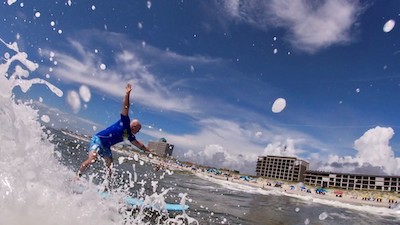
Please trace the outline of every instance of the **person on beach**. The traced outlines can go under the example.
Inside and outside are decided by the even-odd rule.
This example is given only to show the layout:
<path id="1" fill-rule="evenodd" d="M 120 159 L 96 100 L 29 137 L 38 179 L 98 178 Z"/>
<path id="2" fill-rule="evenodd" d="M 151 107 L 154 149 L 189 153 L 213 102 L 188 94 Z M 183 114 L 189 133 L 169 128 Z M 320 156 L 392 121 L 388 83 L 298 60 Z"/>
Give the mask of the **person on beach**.
<path id="1" fill-rule="evenodd" d="M 135 146 L 140 149 L 146 152 L 151 152 L 146 146 L 135 138 L 135 134 L 139 132 L 141 128 L 141 124 L 139 120 L 135 119 L 131 121 L 128 115 L 130 103 L 130 93 L 132 90 L 132 86 L 129 84 L 127 84 L 125 90 L 125 94 L 123 98 L 123 104 L 119 120 L 104 130 L 99 132 L 91 138 L 88 151 L 89 151 L 88 158 L 81 165 L 77 173 L 77 177 L 81 177 L 85 169 L 101 157 L 104 160 L 106 168 L 106 172 L 108 176 L 111 174 L 111 167 L 113 159 L 112 154 L 110 147 L 127 139 Z"/>

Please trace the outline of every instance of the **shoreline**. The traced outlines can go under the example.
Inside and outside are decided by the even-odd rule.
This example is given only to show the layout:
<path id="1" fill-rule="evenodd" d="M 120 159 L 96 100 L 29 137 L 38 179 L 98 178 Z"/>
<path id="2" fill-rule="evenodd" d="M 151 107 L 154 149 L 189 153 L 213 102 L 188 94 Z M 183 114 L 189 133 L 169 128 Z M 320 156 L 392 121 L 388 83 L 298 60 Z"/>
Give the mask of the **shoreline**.
<path id="1" fill-rule="evenodd" d="M 200 169 L 194 170 L 190 167 L 185 167 L 169 161 L 155 157 L 150 158 L 145 154 L 137 152 L 127 152 L 127 151 L 114 149 L 117 153 L 130 157 L 134 154 L 138 154 L 141 161 L 149 162 L 160 167 L 160 168 L 175 171 L 183 171 L 191 173 L 202 179 L 206 179 L 213 182 L 212 178 L 216 181 L 222 181 L 235 183 L 268 191 L 276 191 L 286 196 L 303 199 L 309 199 L 313 201 L 317 201 L 323 204 L 323 201 L 330 201 L 357 206 L 370 206 L 389 209 L 392 204 L 400 202 L 400 198 L 392 193 L 378 192 L 369 192 L 332 189 L 328 188 L 326 194 L 318 194 L 314 191 L 319 187 L 313 187 L 307 186 L 307 189 L 311 191 L 302 190 L 299 186 L 300 183 L 281 182 L 280 187 L 273 187 L 275 183 L 280 182 L 275 180 L 266 178 L 259 178 L 252 180 L 248 180 L 248 181 L 240 179 L 240 175 L 226 176 L 213 174 L 206 171 L 201 171 Z"/>
<path id="2" fill-rule="evenodd" d="M 376 200 L 379 198 L 374 198 L 374 200 L 367 200 L 367 197 L 364 198 L 363 193 L 357 191 L 339 190 L 342 192 L 341 197 L 337 197 L 340 195 L 335 194 L 336 189 L 328 189 L 327 188 L 328 192 L 324 194 L 318 194 L 314 191 L 319 187 L 307 187 L 312 192 L 307 192 L 302 190 L 297 186 L 293 184 L 287 184 L 287 181 L 279 187 L 270 186 L 269 184 L 279 182 L 274 180 L 265 178 L 259 178 L 255 181 L 245 181 L 237 177 L 226 180 L 226 178 L 218 175 L 210 174 L 206 172 L 199 172 L 204 174 L 201 176 L 208 176 L 212 179 L 225 180 L 229 182 L 250 186 L 255 188 L 259 188 L 263 190 L 272 191 L 276 191 L 286 196 L 303 199 L 304 200 L 308 199 L 313 200 L 331 201 L 348 204 L 355 206 L 370 206 L 384 208 L 389 208 L 393 204 L 389 202 L 389 199 L 384 197 L 380 197 L 381 200 Z M 393 203 L 398 203 L 400 199 L 396 197 L 393 199 Z M 382 195 L 385 193 L 381 193 Z"/>

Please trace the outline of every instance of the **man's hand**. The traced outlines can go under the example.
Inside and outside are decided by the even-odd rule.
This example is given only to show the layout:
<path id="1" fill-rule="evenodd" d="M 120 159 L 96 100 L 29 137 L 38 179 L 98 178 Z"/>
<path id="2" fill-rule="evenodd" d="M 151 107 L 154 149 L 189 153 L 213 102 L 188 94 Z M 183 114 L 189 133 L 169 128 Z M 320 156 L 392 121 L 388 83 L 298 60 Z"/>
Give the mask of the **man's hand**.
<path id="1" fill-rule="evenodd" d="M 129 95 L 132 90 L 132 88 L 131 84 L 128 83 L 126 86 L 126 94 L 128 94 Z"/>
<path id="2" fill-rule="evenodd" d="M 126 90 L 125 88 L 126 93 L 123 99 L 123 103 L 121 113 L 122 115 L 127 116 L 129 111 L 130 99 L 129 101 L 130 92 L 132 91 L 132 87 L 131 84 L 128 83 L 126 86 Z"/>
<path id="3" fill-rule="evenodd" d="M 153 155 L 157 155 L 155 151 L 155 150 L 147 148 L 144 144 L 141 144 L 141 147 L 138 148 L 144 152 L 144 153 L 148 153 Z"/>

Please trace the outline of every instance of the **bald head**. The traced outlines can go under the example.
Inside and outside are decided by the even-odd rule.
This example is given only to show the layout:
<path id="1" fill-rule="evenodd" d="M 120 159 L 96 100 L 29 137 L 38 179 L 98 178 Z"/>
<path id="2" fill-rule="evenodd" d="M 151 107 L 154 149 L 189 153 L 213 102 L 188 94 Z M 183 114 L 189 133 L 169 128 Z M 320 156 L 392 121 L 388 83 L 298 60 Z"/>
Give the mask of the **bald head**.
<path id="1" fill-rule="evenodd" d="M 138 133 L 140 130 L 142 126 L 139 120 L 135 119 L 133 120 L 132 120 L 130 124 L 131 132 L 134 134 Z"/>

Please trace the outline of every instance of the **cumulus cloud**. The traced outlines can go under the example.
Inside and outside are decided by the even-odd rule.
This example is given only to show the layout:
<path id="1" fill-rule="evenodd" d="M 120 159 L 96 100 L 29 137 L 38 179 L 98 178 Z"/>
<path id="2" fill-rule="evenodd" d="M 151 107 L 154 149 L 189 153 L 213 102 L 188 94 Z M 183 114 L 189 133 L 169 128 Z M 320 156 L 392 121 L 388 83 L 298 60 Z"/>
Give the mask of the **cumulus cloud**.
<path id="1" fill-rule="evenodd" d="M 297 157 L 300 155 L 301 151 L 295 148 L 295 141 L 292 139 L 289 138 L 283 141 L 284 142 L 279 141 L 272 143 L 268 144 L 263 153 L 265 155 L 285 156 L 292 157 Z"/>
<path id="2" fill-rule="evenodd" d="M 148 129 L 144 131 L 148 135 L 155 137 L 163 136 L 167 138 L 169 143 L 175 144 L 174 155 L 178 159 L 215 167 L 223 167 L 238 170 L 242 172 L 254 174 L 257 158 L 265 145 L 261 143 L 259 144 L 252 140 L 259 139 L 255 134 L 262 134 L 258 127 L 246 126 L 244 122 L 240 123 L 236 123 L 228 120 L 216 118 L 207 118 L 196 121 L 196 126 L 199 130 L 193 133 L 179 134 L 175 134 L 160 132 L 156 129 Z"/>
<path id="3" fill-rule="evenodd" d="M 345 156 L 341 157 L 336 155 L 330 155 L 326 164 L 320 168 L 324 170 L 343 172 L 356 172 L 378 174 L 395 175 L 400 173 L 400 158 L 395 156 L 394 152 L 391 147 L 389 142 L 394 134 L 394 130 L 389 127 L 380 127 L 378 126 L 365 132 L 363 136 L 362 136 L 354 142 L 354 148 L 357 152 L 354 157 L 350 156 Z"/>
<path id="4" fill-rule="evenodd" d="M 318 145 L 312 138 L 302 136 L 301 138 L 288 138 L 288 136 L 293 136 L 298 137 L 302 134 L 288 131 L 286 132 L 273 127 L 266 128 L 259 125 L 242 121 L 238 123 L 226 119 L 212 118 L 198 120 L 195 125 L 199 130 L 193 133 L 179 134 L 173 134 L 164 132 L 160 132 L 156 129 L 147 129 L 144 131 L 147 135 L 155 137 L 166 137 L 169 143 L 175 143 L 174 156 L 180 160 L 189 161 L 215 167 L 224 167 L 238 170 L 245 173 L 254 174 L 258 156 L 265 155 L 300 155 L 305 152 L 302 148 L 303 144 L 311 142 Z M 265 148 L 268 143 L 275 143 L 269 145 Z M 285 136 L 280 134 L 285 132 Z"/>
<path id="5" fill-rule="evenodd" d="M 228 168 L 232 169 L 233 168 L 242 172 L 247 173 L 253 173 L 255 169 L 255 157 L 244 154 L 246 155 L 239 155 L 233 154 L 225 149 L 220 145 L 216 144 L 212 144 L 207 146 L 201 151 L 196 151 L 190 150 L 183 154 L 185 159 L 194 160 L 198 163 L 202 165 L 206 165 L 211 167 L 222 168 Z"/>
<path id="6" fill-rule="evenodd" d="M 390 140 L 394 134 L 394 130 L 391 128 L 384 128 L 379 126 L 369 130 L 361 137 L 355 141 L 354 146 L 355 150 L 358 151 L 357 156 L 360 160 L 360 162 L 367 162 L 374 166 L 379 165 L 385 165 L 388 161 L 394 159 L 394 153 L 389 145 Z M 389 171 L 393 171 L 393 168 L 389 168 Z"/>
<path id="7" fill-rule="evenodd" d="M 224 137 L 231 138 L 230 141 L 222 142 L 225 146 L 218 144 L 212 144 L 208 145 L 203 149 L 199 151 L 191 150 L 186 151 L 183 155 L 185 160 L 192 160 L 195 162 L 205 165 L 217 167 L 234 168 L 242 172 L 250 174 L 254 174 L 258 156 L 272 155 L 281 156 L 296 157 L 301 158 L 300 155 L 306 151 L 303 150 L 295 145 L 302 146 L 302 140 L 297 138 L 297 140 L 289 138 L 284 139 L 278 135 L 273 138 L 276 139 L 273 143 L 268 144 L 260 154 L 256 154 L 247 150 L 253 148 L 260 148 L 260 146 L 256 147 L 251 147 L 251 145 L 243 145 L 243 143 L 249 142 L 246 139 L 251 132 L 248 130 L 242 130 L 238 129 L 237 135 L 230 136 L 224 133 Z M 200 134 L 196 137 L 205 137 L 205 134 Z M 227 127 L 221 127 L 221 130 L 225 130 Z M 254 133 L 258 135 L 258 132 Z"/>
<path id="8" fill-rule="evenodd" d="M 316 1 L 303 1 L 281 0 L 264 1 L 264 0 L 228 0 L 222 1 L 226 14 L 231 18 L 238 21 L 249 24 L 262 30 L 267 30 L 273 27 L 279 27 L 284 28 L 287 32 L 286 39 L 296 48 L 311 53 L 335 44 L 342 44 L 351 41 L 351 31 L 363 9 L 358 1 L 338 0 Z"/>

